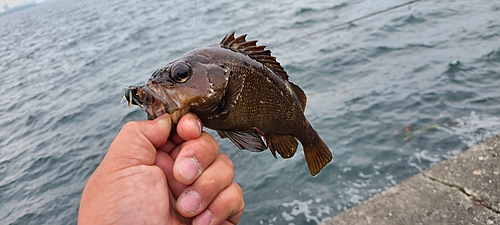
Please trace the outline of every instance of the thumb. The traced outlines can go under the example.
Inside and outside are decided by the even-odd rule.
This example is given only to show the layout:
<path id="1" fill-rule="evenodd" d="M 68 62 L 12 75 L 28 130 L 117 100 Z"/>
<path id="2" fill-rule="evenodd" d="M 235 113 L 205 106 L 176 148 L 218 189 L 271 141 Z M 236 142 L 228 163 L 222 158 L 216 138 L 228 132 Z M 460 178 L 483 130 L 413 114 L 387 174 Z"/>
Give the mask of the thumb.
<path id="1" fill-rule="evenodd" d="M 103 160 L 111 160 L 115 169 L 140 165 L 153 165 L 155 161 L 157 149 L 166 144 L 171 130 L 171 118 L 166 114 L 154 120 L 144 121 L 132 121 L 124 125 L 110 146 L 108 152 Z"/>

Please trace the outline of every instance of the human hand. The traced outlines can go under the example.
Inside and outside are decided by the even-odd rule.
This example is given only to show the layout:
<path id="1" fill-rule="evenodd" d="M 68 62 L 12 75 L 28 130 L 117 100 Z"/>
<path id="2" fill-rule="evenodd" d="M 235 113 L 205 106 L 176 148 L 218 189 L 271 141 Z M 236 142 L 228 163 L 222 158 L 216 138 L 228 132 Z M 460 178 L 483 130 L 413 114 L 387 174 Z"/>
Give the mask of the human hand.
<path id="1" fill-rule="evenodd" d="M 84 224 L 237 224 L 242 214 L 244 206 L 242 191 L 238 184 L 233 181 L 234 175 L 234 167 L 230 159 L 225 155 L 219 153 L 219 146 L 213 137 L 202 131 L 201 121 L 193 114 L 187 114 L 181 118 L 174 133 L 170 134 L 171 128 L 171 120 L 168 115 L 164 115 L 152 121 L 130 122 L 125 125 L 116 137 L 101 163 L 91 176 L 83 192 L 80 205 L 78 223 Z"/>

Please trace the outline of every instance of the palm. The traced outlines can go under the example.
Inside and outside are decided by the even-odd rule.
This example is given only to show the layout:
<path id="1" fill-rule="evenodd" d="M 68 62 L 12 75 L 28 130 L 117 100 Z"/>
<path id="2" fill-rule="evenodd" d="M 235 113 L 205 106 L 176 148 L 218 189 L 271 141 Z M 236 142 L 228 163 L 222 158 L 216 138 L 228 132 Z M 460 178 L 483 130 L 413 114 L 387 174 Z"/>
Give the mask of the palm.
<path id="1" fill-rule="evenodd" d="M 123 185 L 121 188 L 122 192 L 108 197 L 113 198 L 121 198 L 113 208 L 116 216 L 115 221 L 119 223 L 142 224 L 146 223 L 151 224 L 181 224 L 181 219 L 175 211 L 175 206 L 171 203 L 174 202 L 169 193 L 165 175 L 161 169 L 154 165 L 152 166 L 138 166 L 129 168 L 122 171 L 118 172 L 116 181 Z M 125 202 L 128 204 L 123 204 Z"/>

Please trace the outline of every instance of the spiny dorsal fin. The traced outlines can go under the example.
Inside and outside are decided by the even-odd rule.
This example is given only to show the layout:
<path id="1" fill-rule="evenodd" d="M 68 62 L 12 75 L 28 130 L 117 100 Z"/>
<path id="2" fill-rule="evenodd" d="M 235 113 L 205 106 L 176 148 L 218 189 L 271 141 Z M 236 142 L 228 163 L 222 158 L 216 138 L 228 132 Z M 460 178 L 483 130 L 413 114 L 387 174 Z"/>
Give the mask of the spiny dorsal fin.
<path id="1" fill-rule="evenodd" d="M 288 81 L 288 75 L 280 64 L 281 63 L 277 62 L 275 57 L 271 56 L 271 50 L 264 50 L 265 46 L 256 46 L 257 40 L 247 41 L 245 39 L 247 35 L 244 34 L 235 38 L 233 32 L 224 37 L 220 43 L 221 47 L 231 49 L 232 51 L 239 52 L 246 55 L 255 60 L 263 64 L 270 69 L 279 76 L 286 81 Z"/>

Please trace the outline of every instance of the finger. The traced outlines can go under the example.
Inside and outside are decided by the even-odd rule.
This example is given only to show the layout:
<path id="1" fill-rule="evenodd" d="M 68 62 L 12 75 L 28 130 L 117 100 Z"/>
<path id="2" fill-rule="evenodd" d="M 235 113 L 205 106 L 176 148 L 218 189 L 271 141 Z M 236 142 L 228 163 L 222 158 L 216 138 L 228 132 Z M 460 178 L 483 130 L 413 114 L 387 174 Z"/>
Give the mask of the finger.
<path id="1" fill-rule="evenodd" d="M 200 137 L 202 130 L 202 125 L 201 121 L 196 115 L 192 113 L 189 113 L 183 116 L 182 116 L 178 124 L 177 123 L 176 131 L 177 135 L 183 140 L 185 141 L 187 140 L 191 140 Z M 176 144 L 181 144 L 176 139 Z"/>
<path id="2" fill-rule="evenodd" d="M 210 167 L 208 167 L 196 181 L 192 185 L 188 186 L 178 198 L 176 206 L 177 209 L 180 214 L 185 217 L 191 217 L 195 216 L 205 209 L 221 191 L 225 189 L 232 183 L 234 176 L 234 167 L 230 159 L 226 156 L 220 153 L 217 158 Z"/>
<path id="3" fill-rule="evenodd" d="M 174 169 L 174 173 L 175 180 L 185 185 L 189 185 L 208 167 L 215 161 L 219 153 L 219 146 L 216 141 L 212 136 L 205 132 L 203 132 L 199 138 L 185 142 L 177 153 L 175 150 L 170 153 L 175 160 Z"/>
<path id="4" fill-rule="evenodd" d="M 192 113 L 188 113 L 182 117 L 177 125 L 175 130 L 171 133 L 168 141 L 165 145 L 160 147 L 158 150 L 170 153 L 176 146 L 181 144 L 187 140 L 191 140 L 200 137 L 202 130 L 202 125 L 200 119 L 196 115 Z M 181 135 L 177 132 L 180 131 Z"/>
<path id="5" fill-rule="evenodd" d="M 193 220 L 193 224 L 237 224 L 242 216 L 244 208 L 244 201 L 241 187 L 237 183 L 233 182 L 229 186 L 221 192 L 217 196 L 210 204 L 205 211 L 196 216 Z"/>
<path id="6" fill-rule="evenodd" d="M 190 184 L 201 174 L 203 170 L 210 166 L 217 157 L 219 150 L 218 144 L 212 136 L 205 132 L 197 139 L 188 141 L 180 145 L 173 146 L 175 145 L 169 140 L 163 148 L 168 148 L 168 151 L 158 151 L 155 164 L 161 168 L 167 177 L 167 180 L 175 197 L 178 197 L 185 188 Z M 176 171 L 177 176 L 174 176 L 174 171 Z"/>
<path id="7" fill-rule="evenodd" d="M 178 132 L 172 132 L 172 133 L 169 139 L 173 144 L 178 145 L 183 143 L 184 142 L 186 141 L 182 139 L 177 133 Z"/>
<path id="8" fill-rule="evenodd" d="M 174 134 L 170 134 L 169 140 L 168 140 L 166 144 L 157 149 L 158 151 L 162 151 L 169 154 L 177 147 L 179 146 L 179 144 L 175 144 L 172 140 L 172 136 L 174 136 Z"/>
<path id="9" fill-rule="evenodd" d="M 106 156 L 107 160 L 113 160 L 119 163 L 124 163 L 128 165 L 133 165 L 140 164 L 151 165 L 154 163 L 156 154 L 156 148 L 165 145 L 168 139 L 171 128 L 171 119 L 167 114 L 152 121 L 132 121 L 125 124 L 111 145 Z"/>
<path id="10" fill-rule="evenodd" d="M 166 177 L 167 177 L 167 181 L 170 189 L 173 190 L 184 190 L 187 186 L 175 181 L 172 171 L 172 170 L 174 163 L 174 159 L 168 154 L 164 152 L 158 150 L 155 163 L 156 167 L 157 166 L 164 172 Z M 177 191 L 179 195 L 181 191 Z"/>

